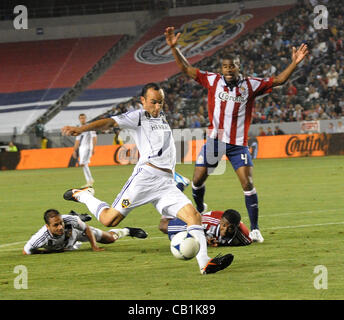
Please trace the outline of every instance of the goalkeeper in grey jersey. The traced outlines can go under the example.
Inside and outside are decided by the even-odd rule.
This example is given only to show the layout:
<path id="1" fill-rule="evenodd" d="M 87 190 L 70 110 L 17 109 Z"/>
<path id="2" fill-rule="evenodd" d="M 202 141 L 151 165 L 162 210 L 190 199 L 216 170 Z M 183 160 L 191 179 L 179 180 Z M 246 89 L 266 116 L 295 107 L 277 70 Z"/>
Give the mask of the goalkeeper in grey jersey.
<path id="1" fill-rule="evenodd" d="M 44 219 L 46 223 L 40 230 L 31 237 L 24 247 L 23 254 L 28 255 L 33 254 L 44 253 L 61 252 L 79 249 L 82 242 L 90 242 L 93 251 L 103 251 L 103 248 L 98 247 L 97 242 L 104 244 L 110 244 L 125 236 L 130 236 L 140 238 L 146 238 L 147 236 L 144 230 L 137 228 L 131 228 L 127 227 L 122 229 L 112 229 L 107 232 L 87 225 L 86 223 L 82 221 L 78 215 L 61 215 L 56 209 L 49 209 L 44 214 Z"/>

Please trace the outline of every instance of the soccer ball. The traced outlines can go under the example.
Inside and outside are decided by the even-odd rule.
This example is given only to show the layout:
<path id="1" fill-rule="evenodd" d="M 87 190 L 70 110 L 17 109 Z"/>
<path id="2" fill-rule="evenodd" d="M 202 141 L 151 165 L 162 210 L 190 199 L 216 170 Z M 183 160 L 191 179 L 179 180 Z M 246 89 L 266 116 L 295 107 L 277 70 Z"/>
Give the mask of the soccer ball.
<path id="1" fill-rule="evenodd" d="M 170 246 L 171 251 L 174 257 L 178 259 L 184 260 L 188 260 L 193 258 L 198 254 L 200 247 L 198 240 L 189 233 L 187 231 L 183 231 L 178 233 L 172 238 Z"/>

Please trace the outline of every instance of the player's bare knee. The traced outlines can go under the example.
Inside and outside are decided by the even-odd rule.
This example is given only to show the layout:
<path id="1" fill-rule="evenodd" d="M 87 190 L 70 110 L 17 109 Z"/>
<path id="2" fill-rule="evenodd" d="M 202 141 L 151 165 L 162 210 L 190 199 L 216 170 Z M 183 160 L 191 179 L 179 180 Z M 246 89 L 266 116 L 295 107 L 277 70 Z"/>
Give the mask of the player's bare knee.
<path id="1" fill-rule="evenodd" d="M 119 212 L 113 208 L 106 208 L 100 213 L 99 220 L 104 226 L 109 227 L 113 227 L 118 225 L 120 221 L 124 219 L 124 216 Z"/>
<path id="2" fill-rule="evenodd" d="M 107 219 L 100 219 L 100 222 L 106 227 L 114 227 L 118 225 L 119 221 L 115 220 L 117 219 L 105 218 Z"/>
<path id="3" fill-rule="evenodd" d="M 185 206 L 177 213 L 177 217 L 187 223 L 187 225 L 201 225 L 201 216 L 199 212 L 190 204 L 189 204 Z"/>
<path id="4" fill-rule="evenodd" d="M 110 232 L 103 232 L 101 240 L 98 242 L 105 244 L 110 244 L 116 241 L 116 237 L 114 237 L 114 233 Z"/>

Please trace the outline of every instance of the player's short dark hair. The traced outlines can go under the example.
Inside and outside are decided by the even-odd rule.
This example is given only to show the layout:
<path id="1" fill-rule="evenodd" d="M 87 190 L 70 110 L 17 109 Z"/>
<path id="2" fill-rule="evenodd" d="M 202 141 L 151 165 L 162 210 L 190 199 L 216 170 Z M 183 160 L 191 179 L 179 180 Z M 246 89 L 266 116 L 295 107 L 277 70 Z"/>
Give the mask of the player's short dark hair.
<path id="1" fill-rule="evenodd" d="M 230 60 L 234 62 L 234 64 L 237 64 L 239 68 L 240 66 L 240 60 L 239 56 L 233 55 L 235 54 L 224 53 L 224 54 L 220 56 L 220 60 L 222 64 L 224 60 Z"/>
<path id="2" fill-rule="evenodd" d="M 239 225 L 241 220 L 241 216 L 239 212 L 233 209 L 229 209 L 225 211 L 222 216 L 224 218 L 231 224 L 235 225 Z"/>
<path id="3" fill-rule="evenodd" d="M 60 215 L 60 213 L 55 209 L 49 209 L 45 211 L 44 215 L 44 219 L 45 223 L 49 225 L 50 223 L 50 219 L 56 216 Z"/>
<path id="4" fill-rule="evenodd" d="M 237 57 L 235 55 L 227 53 L 225 53 L 220 56 L 221 61 L 226 60 L 232 60 L 232 61 L 236 59 Z"/>
<path id="5" fill-rule="evenodd" d="M 147 84 L 143 87 L 141 92 L 141 96 L 146 97 L 146 94 L 148 90 L 152 88 L 157 91 L 161 89 L 162 89 L 160 85 L 157 83 L 152 82 Z"/>
<path id="6" fill-rule="evenodd" d="M 85 113 L 81 113 L 80 115 L 79 113 L 79 118 L 81 116 L 85 116 L 86 118 L 86 114 Z"/>

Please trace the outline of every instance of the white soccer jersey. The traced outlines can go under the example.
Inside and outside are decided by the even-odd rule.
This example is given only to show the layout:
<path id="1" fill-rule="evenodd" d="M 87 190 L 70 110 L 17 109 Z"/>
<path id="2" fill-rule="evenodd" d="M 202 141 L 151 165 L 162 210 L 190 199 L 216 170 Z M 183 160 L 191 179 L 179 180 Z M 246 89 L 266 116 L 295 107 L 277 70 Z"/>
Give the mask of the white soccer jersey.
<path id="1" fill-rule="evenodd" d="M 65 225 L 65 233 L 61 236 L 53 236 L 45 225 L 35 234 L 29 240 L 24 247 L 25 254 L 32 254 L 32 250 L 43 248 L 49 251 L 56 251 L 64 249 L 73 249 L 74 244 L 77 240 L 78 236 L 86 230 L 86 225 L 79 217 L 70 215 L 61 215 Z"/>
<path id="2" fill-rule="evenodd" d="M 223 142 L 235 145 L 247 146 L 248 142 L 248 132 L 251 121 L 252 111 L 254 104 L 254 99 L 258 96 L 272 91 L 273 78 L 264 79 L 249 77 L 239 80 L 236 86 L 229 87 L 221 74 L 206 72 L 197 70 L 197 77 L 195 80 L 208 90 L 208 115 L 210 123 L 209 128 L 211 138 L 217 138 Z"/>
<path id="3" fill-rule="evenodd" d="M 167 121 L 163 112 L 161 112 L 159 117 L 155 118 L 151 117 L 147 111 L 141 109 L 128 112 L 117 116 L 113 116 L 112 119 L 114 119 L 121 129 L 129 129 L 134 139 L 140 154 L 140 158 L 137 167 L 148 162 L 160 168 L 170 169 L 170 170 L 174 171 L 176 160 L 176 152 L 174 140 L 171 129 Z"/>
<path id="4" fill-rule="evenodd" d="M 93 138 L 97 136 L 96 132 L 94 131 L 87 131 L 82 133 L 78 136 L 76 138 L 77 142 L 78 140 L 80 141 L 79 145 L 79 149 L 88 149 L 92 150 L 93 148 Z"/>

